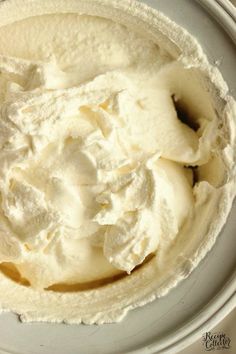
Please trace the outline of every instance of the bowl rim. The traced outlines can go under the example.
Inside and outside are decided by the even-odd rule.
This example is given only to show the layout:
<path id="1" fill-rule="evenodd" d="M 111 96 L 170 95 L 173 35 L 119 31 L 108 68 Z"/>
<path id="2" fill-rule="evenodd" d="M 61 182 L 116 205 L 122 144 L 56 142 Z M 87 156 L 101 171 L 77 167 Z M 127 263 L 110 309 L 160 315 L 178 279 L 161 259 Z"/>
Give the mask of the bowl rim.
<path id="1" fill-rule="evenodd" d="M 163 338 L 163 340 L 156 340 L 146 348 L 145 347 L 147 353 L 153 353 L 170 354 L 177 353 L 192 344 L 202 336 L 202 334 L 211 329 L 223 320 L 236 306 L 236 270 L 230 277 L 223 288 L 215 296 L 196 316 L 192 318 L 181 327 L 173 333 L 173 332 L 167 337 Z M 143 354 L 144 347 L 137 350 L 126 353 L 128 354 Z"/>
<path id="2" fill-rule="evenodd" d="M 226 282 L 224 287 L 220 290 L 210 302 L 206 304 L 204 308 L 199 313 L 184 324 L 184 326 L 178 329 L 168 337 L 163 338 L 163 340 L 156 340 L 146 348 L 146 353 L 156 353 L 167 354 L 176 353 L 192 344 L 201 337 L 201 334 L 212 328 L 222 321 L 236 306 L 236 270 Z M 236 45 L 236 7 L 228 0 L 197 0 L 201 7 L 205 9 L 208 13 L 216 19 L 218 23 L 228 34 L 235 45 Z M 142 354 L 144 347 L 137 350 L 128 353 Z"/>

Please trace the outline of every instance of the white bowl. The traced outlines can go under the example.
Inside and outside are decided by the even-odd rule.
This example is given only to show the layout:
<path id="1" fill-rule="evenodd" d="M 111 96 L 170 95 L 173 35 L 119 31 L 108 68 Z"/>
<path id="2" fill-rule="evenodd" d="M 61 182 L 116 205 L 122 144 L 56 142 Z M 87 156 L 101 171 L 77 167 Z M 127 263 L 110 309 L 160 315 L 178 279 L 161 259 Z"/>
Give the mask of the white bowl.
<path id="1" fill-rule="evenodd" d="M 46 324 L 24 324 L 20 323 L 17 316 L 7 313 L 0 315 L 0 353 L 33 354 L 56 354 L 129 353 L 176 353 L 181 349 L 188 345 L 207 330 L 217 324 L 235 306 L 236 300 L 235 294 L 236 284 L 236 278 L 234 273 L 236 257 L 234 235 L 236 231 L 236 203 L 234 205 L 227 223 L 212 250 L 191 275 L 174 289 L 166 296 L 131 312 L 121 323 L 98 326 Z M 212 64 L 220 64 L 220 70 L 230 89 L 232 95 L 236 97 L 235 66 L 236 53 L 235 48 L 236 37 L 235 12 L 233 6 L 225 0 L 218 0 L 214 2 L 210 0 L 191 1 L 187 0 L 146 0 L 145 3 L 161 11 L 176 22 L 184 27 L 198 39 Z"/>

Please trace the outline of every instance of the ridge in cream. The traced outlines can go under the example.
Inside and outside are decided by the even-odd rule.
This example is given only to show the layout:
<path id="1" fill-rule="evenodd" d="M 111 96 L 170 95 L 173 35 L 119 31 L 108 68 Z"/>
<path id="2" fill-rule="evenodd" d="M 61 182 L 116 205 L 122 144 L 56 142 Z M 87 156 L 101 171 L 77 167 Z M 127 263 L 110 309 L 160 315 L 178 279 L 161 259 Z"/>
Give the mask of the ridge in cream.
<path id="1" fill-rule="evenodd" d="M 229 213 L 235 190 L 235 121 L 235 103 L 227 93 L 227 88 L 218 70 L 210 66 L 198 43 L 184 30 L 159 13 L 136 1 L 81 1 L 63 0 L 34 1 L 10 0 L 0 4 L 0 257 L 0 308 L 18 313 L 23 321 L 46 321 L 76 323 L 99 323 L 120 321 L 129 309 L 139 306 L 164 295 L 191 272 L 211 248 Z"/>

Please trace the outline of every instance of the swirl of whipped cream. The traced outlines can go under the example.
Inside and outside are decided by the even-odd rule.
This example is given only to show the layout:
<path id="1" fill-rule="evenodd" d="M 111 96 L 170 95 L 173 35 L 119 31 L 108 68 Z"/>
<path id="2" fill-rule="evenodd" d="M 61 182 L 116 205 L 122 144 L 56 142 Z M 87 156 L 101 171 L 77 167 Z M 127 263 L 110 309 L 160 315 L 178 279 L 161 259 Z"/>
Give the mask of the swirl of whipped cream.
<path id="1" fill-rule="evenodd" d="M 1 237 L 3 245 L 0 262 L 14 262 L 21 274 L 32 286 L 47 287 L 58 282 L 90 281 L 122 271 L 130 272 L 150 254 L 156 252 L 161 240 L 173 240 L 193 206 L 193 198 L 191 173 L 175 161 L 182 160 L 186 163 L 199 159 L 199 149 L 194 149 L 198 140 L 196 133 L 178 120 L 170 92 L 164 88 L 157 89 L 154 83 L 147 88 L 135 85 L 126 74 L 114 71 L 99 75 L 87 82 L 75 86 L 75 79 L 61 70 L 52 58 L 47 64 L 0 56 L 1 68 L 7 89 L 2 103 L 0 127 L 1 143 L 0 155 L 1 163 Z M 173 144 L 165 143 L 168 136 L 172 138 Z M 162 156 L 170 156 L 172 161 L 165 160 Z"/>

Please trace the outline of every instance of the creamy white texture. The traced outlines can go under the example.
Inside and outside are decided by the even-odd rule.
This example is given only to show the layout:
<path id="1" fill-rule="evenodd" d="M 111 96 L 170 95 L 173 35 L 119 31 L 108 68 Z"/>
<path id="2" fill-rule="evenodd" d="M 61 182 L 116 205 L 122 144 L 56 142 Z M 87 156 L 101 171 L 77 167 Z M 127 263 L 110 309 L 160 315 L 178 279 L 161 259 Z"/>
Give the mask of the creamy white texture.
<path id="1" fill-rule="evenodd" d="M 206 222 L 202 222 L 204 210 L 209 212 L 219 201 L 225 190 L 230 193 L 224 211 L 225 216 L 232 200 L 231 168 L 234 136 L 221 140 L 223 133 L 222 123 L 215 112 L 213 97 L 201 72 L 205 59 L 199 51 L 199 64 L 195 66 L 184 56 L 178 60 L 160 42 L 156 43 L 120 24 L 104 18 L 70 13 L 35 16 L 0 28 L 0 197 L 0 262 L 5 268 L 14 267 L 31 286 L 22 290 L 23 285 L 17 285 L 19 292 L 35 294 L 39 291 L 42 297 L 42 315 L 28 315 L 28 319 L 53 318 L 59 320 L 97 322 L 95 309 L 84 316 L 79 312 L 69 315 L 63 307 L 60 313 L 52 307 L 52 315 L 45 315 L 57 295 L 42 290 L 57 284 L 69 285 L 96 281 L 131 272 L 137 266 L 142 264 L 147 256 L 155 255 L 155 266 L 161 274 L 166 272 L 178 256 L 188 259 L 181 250 L 171 252 L 181 235 L 190 235 L 189 230 L 201 224 L 202 233 L 206 235 L 210 214 Z M 119 319 L 128 307 L 118 303 L 116 311 L 110 316 L 101 311 L 100 322 Z M 181 122 L 179 106 L 191 122 Z M 193 239 L 189 244 L 199 240 L 192 231 Z M 135 279 L 135 273 L 127 276 Z M 14 37 L 14 46 L 9 44 Z M 68 303 L 64 294 L 63 303 Z M 4 278 L 3 282 L 13 282 Z"/>
<path id="2" fill-rule="evenodd" d="M 3 99 L 0 131 L 2 144 L 0 155 L 2 166 L 1 173 L 2 223 L 10 243 L 2 256 L 1 262 L 14 261 L 21 274 L 31 285 L 44 288 L 56 283 L 88 281 L 117 273 L 113 267 L 129 273 L 151 253 L 157 251 L 160 239 L 174 239 L 193 206 L 192 177 L 188 178 L 189 171 L 175 161 L 199 163 L 198 135 L 179 121 L 168 89 L 161 85 L 157 71 L 155 80 L 148 78 L 148 68 L 143 72 L 147 77 L 145 84 L 139 82 L 139 68 L 120 71 L 110 71 L 97 76 L 91 81 L 77 85 L 74 79 L 70 83 L 70 74 L 61 71 L 54 62 L 34 63 L 2 56 L 2 78 L 7 88 Z M 18 75 L 24 86 L 14 81 L 12 75 Z M 12 238 L 17 249 L 12 260 Z M 79 68 L 72 68 L 76 73 Z"/>

